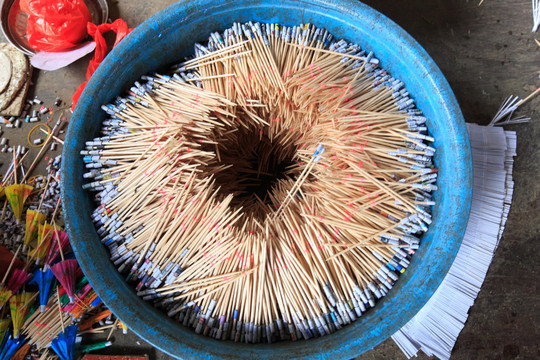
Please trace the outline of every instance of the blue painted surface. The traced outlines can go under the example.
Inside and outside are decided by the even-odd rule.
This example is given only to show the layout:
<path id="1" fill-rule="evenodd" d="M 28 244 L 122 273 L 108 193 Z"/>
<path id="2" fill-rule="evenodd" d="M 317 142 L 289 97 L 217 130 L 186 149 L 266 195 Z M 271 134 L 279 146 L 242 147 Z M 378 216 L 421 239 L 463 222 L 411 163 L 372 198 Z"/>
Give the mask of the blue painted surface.
<path id="1" fill-rule="evenodd" d="M 390 336 L 412 318 L 433 294 L 451 265 L 463 237 L 470 208 L 472 185 L 471 155 L 464 121 L 456 100 L 447 82 L 431 58 L 407 33 L 386 17 L 363 4 L 352 0 L 274 1 L 191 0 L 176 3 L 143 23 L 112 51 L 92 77 L 77 106 L 67 133 L 63 154 L 62 197 L 67 230 L 80 263 L 91 284 L 107 306 L 133 331 L 163 351 L 177 358 L 226 358 L 235 359 L 268 358 L 350 359 L 374 347 Z M 434 220 L 408 270 L 387 297 L 353 324 L 329 336 L 306 341 L 253 345 L 217 341 L 201 336 L 179 325 L 140 299 L 117 272 L 100 242 L 90 218 L 94 205 L 89 194 L 81 189 L 83 166 L 79 153 L 86 141 L 97 135 L 105 116 L 99 105 L 110 102 L 142 75 L 166 67 L 191 52 L 194 41 L 204 41 L 210 31 L 222 30 L 234 22 L 253 20 L 291 25 L 309 22 L 326 28 L 337 37 L 356 42 L 368 50 L 373 50 L 384 68 L 402 80 L 428 118 L 430 132 L 436 139 L 437 151 L 435 161 L 440 170 L 438 184 L 440 190 L 435 193 L 436 205 L 433 212 Z"/>

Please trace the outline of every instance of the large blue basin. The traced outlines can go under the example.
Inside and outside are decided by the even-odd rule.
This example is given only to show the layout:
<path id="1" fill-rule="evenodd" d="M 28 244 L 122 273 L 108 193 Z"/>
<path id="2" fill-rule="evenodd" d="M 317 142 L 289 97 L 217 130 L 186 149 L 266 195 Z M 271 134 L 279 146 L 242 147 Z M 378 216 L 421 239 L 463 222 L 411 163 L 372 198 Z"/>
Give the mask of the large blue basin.
<path id="1" fill-rule="evenodd" d="M 155 15 L 138 27 L 109 54 L 89 82 L 74 112 L 67 134 L 63 153 L 62 198 L 67 230 L 80 265 L 94 288 L 107 306 L 133 331 L 161 350 L 177 358 L 279 359 L 283 358 L 350 359 L 374 347 L 394 333 L 416 314 L 432 295 L 445 276 L 459 248 L 468 219 L 472 187 L 471 155 L 466 127 L 458 104 L 447 82 L 439 69 L 423 48 L 402 29 L 386 17 L 360 2 L 348 0 L 279 1 L 215 0 L 191 0 L 178 2 Z M 194 41 L 204 41 L 210 31 L 223 30 L 235 21 L 245 22 L 249 20 L 293 25 L 310 22 L 326 28 L 335 36 L 359 43 L 365 49 L 374 51 L 384 68 L 405 82 L 408 90 L 429 119 L 429 131 L 436 139 L 436 164 L 440 170 L 433 214 L 434 220 L 409 268 L 387 297 L 353 324 L 329 336 L 305 341 L 253 345 L 219 341 L 200 336 L 176 323 L 137 297 L 134 291 L 123 279 L 109 260 L 108 252 L 101 244 L 89 215 L 95 207 L 90 194 L 82 190 L 84 166 L 79 153 L 85 146 L 85 141 L 97 136 L 105 114 L 99 106 L 110 102 L 142 75 L 163 68 L 191 53 Z"/>

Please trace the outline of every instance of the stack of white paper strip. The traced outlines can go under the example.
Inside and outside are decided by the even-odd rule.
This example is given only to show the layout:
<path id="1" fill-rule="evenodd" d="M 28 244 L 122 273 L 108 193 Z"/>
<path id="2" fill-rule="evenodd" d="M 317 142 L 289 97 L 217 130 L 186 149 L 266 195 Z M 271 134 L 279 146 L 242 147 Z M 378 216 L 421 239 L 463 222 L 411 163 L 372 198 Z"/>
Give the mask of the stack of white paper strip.
<path id="1" fill-rule="evenodd" d="M 420 349 L 430 356 L 436 356 L 441 359 L 448 359 L 456 341 L 467 320 L 469 310 L 478 295 L 502 233 L 510 208 L 513 191 L 512 170 L 516 147 L 516 132 L 506 131 L 498 127 L 481 126 L 474 124 L 467 124 L 471 146 L 473 161 L 473 193 L 470 216 L 462 244 L 456 257 L 448 273 L 442 283 L 431 298 L 415 317 L 391 337 L 409 358 L 416 355 Z"/>

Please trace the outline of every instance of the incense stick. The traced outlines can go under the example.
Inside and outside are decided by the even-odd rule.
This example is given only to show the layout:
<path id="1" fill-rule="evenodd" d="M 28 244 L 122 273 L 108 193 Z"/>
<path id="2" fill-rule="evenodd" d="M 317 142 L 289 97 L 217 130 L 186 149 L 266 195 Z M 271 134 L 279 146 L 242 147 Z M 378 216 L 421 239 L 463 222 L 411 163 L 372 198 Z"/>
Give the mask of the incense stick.
<path id="1" fill-rule="evenodd" d="M 401 82 L 379 67 L 379 60 L 355 44 L 333 38 L 327 31 L 308 24 L 292 27 L 248 22 L 235 24 L 222 33 L 212 33 L 207 44 L 195 44 L 195 57 L 174 67 L 174 74 L 145 76 L 130 89 L 127 96 L 101 108 L 110 116 L 103 122 L 102 135 L 86 142 L 86 149 L 81 152 L 87 171 L 83 176 L 91 181 L 82 187 L 96 192 L 100 205 L 91 216 L 104 245 L 109 248 L 112 261 L 137 289 L 137 294 L 201 335 L 250 343 L 325 336 L 354 321 L 390 291 L 408 265 L 431 221 L 432 191 L 436 190 L 437 171 L 432 164 L 436 149 L 429 145 L 435 140 L 427 134 L 426 120 Z"/>

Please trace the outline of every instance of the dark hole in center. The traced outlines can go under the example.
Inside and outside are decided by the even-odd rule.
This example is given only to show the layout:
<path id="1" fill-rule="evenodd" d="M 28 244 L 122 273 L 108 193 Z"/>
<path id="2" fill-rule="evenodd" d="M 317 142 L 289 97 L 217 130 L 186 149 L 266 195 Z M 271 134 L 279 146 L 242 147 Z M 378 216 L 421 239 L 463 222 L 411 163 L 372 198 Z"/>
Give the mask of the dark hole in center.
<path id="1" fill-rule="evenodd" d="M 294 163 L 294 155 L 296 151 L 296 147 L 290 137 L 284 144 L 283 137 L 277 137 L 271 140 L 262 130 L 239 128 L 232 136 L 228 135 L 218 142 L 220 160 L 213 166 L 229 166 L 225 169 L 215 172 L 216 185 L 221 188 L 220 193 L 224 196 L 234 193 L 233 207 L 243 206 L 245 214 L 260 218 L 270 211 L 271 199 L 271 192 L 280 179 L 295 178 L 296 172 L 289 170 Z M 211 150 L 215 151 L 215 145 Z"/>

